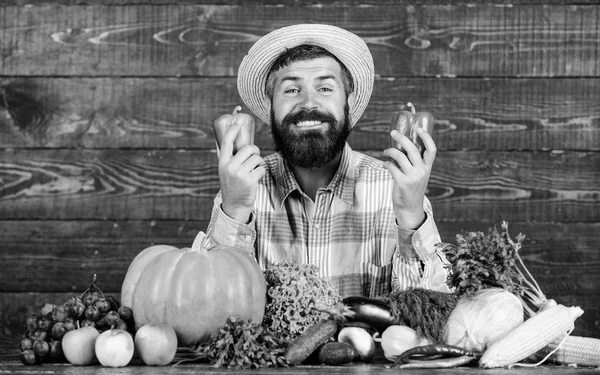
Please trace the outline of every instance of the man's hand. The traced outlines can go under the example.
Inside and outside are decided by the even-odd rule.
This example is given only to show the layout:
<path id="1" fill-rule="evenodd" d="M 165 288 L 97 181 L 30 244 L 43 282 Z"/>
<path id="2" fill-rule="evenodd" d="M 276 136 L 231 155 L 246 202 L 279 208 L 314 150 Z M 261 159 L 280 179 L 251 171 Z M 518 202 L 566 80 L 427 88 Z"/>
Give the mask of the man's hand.
<path id="1" fill-rule="evenodd" d="M 263 163 L 263 159 L 260 155 L 260 151 L 258 147 L 254 145 L 246 145 L 239 149 L 235 155 L 233 154 L 234 146 L 234 141 L 237 135 L 242 128 L 242 124 L 234 121 L 232 125 L 223 136 L 220 149 L 217 153 L 218 157 L 218 168 L 222 199 L 222 209 L 228 216 L 240 222 L 248 223 L 255 202 L 259 179 L 266 173 Z"/>
<path id="2" fill-rule="evenodd" d="M 425 193 L 428 183 L 433 163 L 436 157 L 437 149 L 432 137 L 420 127 L 416 132 L 426 148 L 422 158 L 416 147 L 410 139 L 394 129 L 391 133 L 392 139 L 400 145 L 403 151 L 394 147 L 385 150 L 383 154 L 395 161 L 389 160 L 384 163 L 384 167 L 389 170 L 394 179 L 393 202 L 398 225 L 408 229 L 417 229 L 425 219 L 425 215 L 423 207 Z"/>

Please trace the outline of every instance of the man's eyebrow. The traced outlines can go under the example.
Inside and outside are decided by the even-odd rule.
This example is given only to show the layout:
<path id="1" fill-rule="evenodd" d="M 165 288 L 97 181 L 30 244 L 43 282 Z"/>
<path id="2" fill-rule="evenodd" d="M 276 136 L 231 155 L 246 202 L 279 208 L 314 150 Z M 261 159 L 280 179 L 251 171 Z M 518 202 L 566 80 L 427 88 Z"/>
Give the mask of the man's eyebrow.
<path id="1" fill-rule="evenodd" d="M 285 82 L 286 81 L 293 81 L 293 82 L 297 81 L 302 80 L 302 78 L 297 76 L 285 76 L 281 79 L 281 83 Z"/>
<path id="2" fill-rule="evenodd" d="M 280 83 L 282 83 L 286 81 L 290 81 L 294 82 L 303 80 L 304 79 L 298 76 L 293 76 L 289 75 L 291 76 L 285 76 L 282 78 Z M 322 81 L 330 79 L 336 80 L 336 76 L 332 74 L 328 74 L 326 75 L 318 76 L 315 80 Z"/>
<path id="3" fill-rule="evenodd" d="M 322 81 L 329 79 L 331 79 L 336 80 L 336 76 L 331 74 L 327 75 L 323 75 L 316 78 L 319 80 Z"/>

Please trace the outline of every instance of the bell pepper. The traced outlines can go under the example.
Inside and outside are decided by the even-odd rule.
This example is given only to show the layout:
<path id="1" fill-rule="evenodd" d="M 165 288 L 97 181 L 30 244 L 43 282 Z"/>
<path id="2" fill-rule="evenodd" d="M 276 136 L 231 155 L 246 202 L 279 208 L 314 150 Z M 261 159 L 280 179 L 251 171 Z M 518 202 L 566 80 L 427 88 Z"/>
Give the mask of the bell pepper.
<path id="1" fill-rule="evenodd" d="M 434 118 L 429 112 L 416 112 L 414 105 L 410 102 L 406 104 L 410 109 L 410 111 L 400 111 L 391 113 L 390 126 L 391 130 L 395 129 L 407 137 L 415 144 L 421 155 L 423 155 L 425 148 L 422 141 L 417 135 L 416 128 L 420 127 L 430 134 L 432 133 L 434 124 Z M 401 146 L 395 142 L 391 145 L 400 149 L 401 149 Z"/>
<path id="2" fill-rule="evenodd" d="M 246 144 L 254 144 L 255 124 L 254 118 L 250 115 L 245 113 L 240 113 L 242 107 L 237 105 L 234 109 L 232 114 L 225 114 L 220 116 L 213 121 L 213 128 L 215 135 L 217 149 L 220 150 L 221 143 L 224 135 L 231 126 L 235 123 L 241 123 L 242 127 L 235 139 L 233 153 L 234 154 Z"/>

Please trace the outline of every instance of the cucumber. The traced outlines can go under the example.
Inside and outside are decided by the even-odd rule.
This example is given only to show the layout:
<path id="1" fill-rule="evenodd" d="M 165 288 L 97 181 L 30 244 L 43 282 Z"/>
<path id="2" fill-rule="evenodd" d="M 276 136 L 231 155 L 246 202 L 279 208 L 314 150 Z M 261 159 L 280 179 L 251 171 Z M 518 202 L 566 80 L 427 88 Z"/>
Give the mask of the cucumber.
<path id="1" fill-rule="evenodd" d="M 337 366 L 352 362 L 360 358 L 358 354 L 352 345 L 348 343 L 342 342 L 328 342 L 320 348 L 318 358 L 319 358 L 319 362 L 326 365 Z"/>
<path id="2" fill-rule="evenodd" d="M 337 322 L 331 319 L 323 319 L 307 329 L 293 341 L 288 347 L 284 355 L 290 365 L 298 365 L 304 361 L 321 345 L 326 342 L 335 335 L 338 329 L 338 325 Z"/>

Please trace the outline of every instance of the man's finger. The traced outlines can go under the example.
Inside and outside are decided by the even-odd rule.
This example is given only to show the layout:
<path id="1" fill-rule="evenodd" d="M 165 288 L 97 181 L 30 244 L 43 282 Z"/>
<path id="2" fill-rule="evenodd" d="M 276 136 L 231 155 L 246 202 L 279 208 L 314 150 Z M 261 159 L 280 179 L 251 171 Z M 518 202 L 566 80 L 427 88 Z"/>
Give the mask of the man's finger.
<path id="1" fill-rule="evenodd" d="M 395 147 L 384 150 L 384 155 L 390 158 L 396 162 L 396 166 L 400 168 L 400 172 L 406 174 L 409 169 L 413 166 L 404 152 Z"/>
<path id="2" fill-rule="evenodd" d="M 255 154 L 251 154 L 245 159 L 239 167 L 239 171 L 242 173 L 251 173 L 254 169 L 263 164 L 264 160 L 260 155 Z"/>
<path id="3" fill-rule="evenodd" d="M 394 140 L 401 148 L 400 150 L 404 152 L 411 164 L 415 166 L 419 165 L 422 161 L 421 156 L 415 144 L 406 136 L 397 131 L 392 131 L 390 134 Z"/>
<path id="4" fill-rule="evenodd" d="M 421 128 L 417 128 L 417 135 L 422 141 L 424 145 L 425 149 L 423 156 L 423 160 L 425 164 L 429 166 L 433 165 L 437 152 L 437 148 L 434 141 L 430 134 Z"/>
<path id="5" fill-rule="evenodd" d="M 392 161 L 389 160 L 384 162 L 383 167 L 387 169 L 390 173 L 395 182 L 398 184 L 403 180 L 404 180 L 406 176 L 405 176 L 397 165 Z"/>
<path id="6" fill-rule="evenodd" d="M 224 134 L 221 143 L 219 155 L 219 160 L 228 161 L 233 155 L 234 146 L 234 142 L 237 136 L 243 125 L 236 120 L 235 119 Z"/>
<path id="7" fill-rule="evenodd" d="M 266 174 L 266 169 L 263 164 L 259 164 L 254 170 L 250 172 L 250 177 L 257 181 L 261 178 Z"/>

